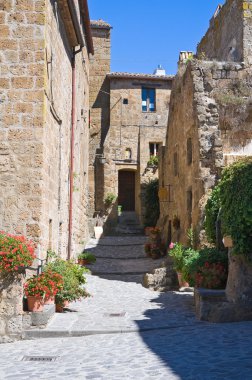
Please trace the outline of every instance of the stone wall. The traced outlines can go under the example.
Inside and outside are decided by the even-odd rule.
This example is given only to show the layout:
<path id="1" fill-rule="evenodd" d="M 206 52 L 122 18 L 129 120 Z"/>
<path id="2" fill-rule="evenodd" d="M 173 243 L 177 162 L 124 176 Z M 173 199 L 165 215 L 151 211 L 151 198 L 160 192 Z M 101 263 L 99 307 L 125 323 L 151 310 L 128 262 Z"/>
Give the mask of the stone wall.
<path id="1" fill-rule="evenodd" d="M 219 12 L 211 19 L 208 31 L 199 44 L 197 53 L 199 57 L 204 56 L 210 60 L 215 59 L 219 61 L 227 61 L 244 62 L 248 64 L 252 63 L 252 53 L 250 41 L 252 34 L 252 0 L 245 1 L 243 0 L 227 0 Z"/>
<path id="2" fill-rule="evenodd" d="M 45 33 L 45 53 L 46 60 L 45 71 L 45 87 L 46 97 L 44 105 L 44 113 L 45 117 L 43 155 L 44 159 L 42 189 L 42 209 L 41 222 L 43 226 L 41 238 L 43 246 L 49 245 L 51 249 L 60 252 L 62 256 L 66 258 L 68 241 L 69 207 L 69 172 L 71 137 L 72 79 L 72 49 L 65 36 L 64 26 L 60 12 L 48 3 L 47 10 L 47 21 Z M 74 182 L 73 205 L 73 241 L 72 254 L 77 254 L 83 248 L 88 236 L 87 208 L 88 196 L 88 177 L 89 99 L 88 77 L 89 73 L 89 61 L 86 48 L 76 55 L 76 112 L 74 146 L 74 166 L 73 170 Z"/>
<path id="3" fill-rule="evenodd" d="M 0 276 L 0 343 L 11 341 L 12 339 L 21 338 L 24 320 L 23 303 L 23 294 L 24 274 L 18 274 L 14 276 L 12 275 L 5 277 Z"/>
<path id="4" fill-rule="evenodd" d="M 143 222 L 144 208 L 144 184 L 150 180 L 158 177 L 158 172 L 157 168 L 148 168 L 147 162 L 150 158 L 150 150 L 149 143 L 155 143 L 164 144 L 169 110 L 170 92 L 172 79 L 157 77 L 149 81 L 147 77 L 142 79 L 134 78 L 114 78 L 112 73 L 110 80 L 110 127 L 105 140 L 104 147 L 104 154 L 106 162 L 102 169 L 103 169 L 102 175 L 104 180 L 103 200 L 109 192 L 118 195 L 118 172 L 121 170 L 132 170 L 136 172 L 135 195 L 135 199 L 136 211 L 141 222 Z M 142 102 L 141 91 L 142 87 L 146 85 L 146 81 L 150 86 L 156 87 L 156 112 L 142 112 Z M 131 159 L 127 161 L 127 149 L 131 150 Z M 124 104 L 123 99 L 127 99 L 128 103 Z M 116 214 L 112 216 L 115 218 Z"/>
<path id="5" fill-rule="evenodd" d="M 0 3 L 0 52 L 1 68 L 0 91 L 1 95 L 0 110 L 0 229 L 19 234 L 23 234 L 38 241 L 41 234 L 41 227 L 38 223 L 41 211 L 41 188 L 43 157 L 43 131 L 44 121 L 43 117 L 44 87 L 44 55 L 45 9 L 44 1 L 16 1 L 8 0 Z"/>
<path id="6" fill-rule="evenodd" d="M 167 188 L 170 188 L 170 198 L 168 202 L 161 202 L 161 215 L 160 224 L 164 226 L 164 233 L 168 240 L 180 241 L 186 245 L 187 241 L 186 231 L 192 226 L 195 230 L 200 243 L 205 243 L 203 224 L 204 220 L 204 207 L 209 193 L 219 177 L 223 167 L 234 160 L 242 156 L 251 155 L 251 143 L 252 139 L 249 98 L 252 91 L 250 76 L 250 70 L 238 63 L 227 63 L 200 61 L 193 61 L 187 65 L 181 65 L 173 85 L 165 153 L 162 163 L 162 174 L 161 180 Z M 175 229 L 172 222 L 176 216 L 180 219 L 180 228 Z"/>
<path id="7" fill-rule="evenodd" d="M 65 257 L 68 239 L 69 175 L 71 116 L 72 73 L 71 63 L 72 49 L 66 27 L 56 2 L 46 1 L 19 1 L 10 0 L 0 3 L 0 46 L 1 72 L 0 89 L 1 93 L 0 146 L 0 229 L 19 234 L 23 234 L 39 243 L 43 254 L 49 249 L 53 249 Z M 74 174 L 75 178 L 73 236 L 73 253 L 77 254 L 88 236 L 87 225 L 88 136 L 88 116 L 89 99 L 88 82 L 89 60 L 86 47 L 76 58 L 77 85 L 76 87 L 77 95 L 75 143 L 75 161 Z"/>
<path id="8" fill-rule="evenodd" d="M 110 70 L 110 62 L 111 58 L 110 47 L 110 40 L 111 26 L 105 22 L 99 21 L 92 21 L 91 23 L 95 54 L 90 61 L 90 131 L 89 178 L 89 209 L 90 227 L 92 230 L 93 224 L 93 217 L 95 210 L 99 210 L 102 206 L 103 194 L 103 180 L 100 174 L 101 169 L 97 155 L 102 155 L 103 153 L 102 147 L 109 125 L 109 119 L 110 115 L 109 111 L 110 95 L 109 81 L 106 77 Z"/>

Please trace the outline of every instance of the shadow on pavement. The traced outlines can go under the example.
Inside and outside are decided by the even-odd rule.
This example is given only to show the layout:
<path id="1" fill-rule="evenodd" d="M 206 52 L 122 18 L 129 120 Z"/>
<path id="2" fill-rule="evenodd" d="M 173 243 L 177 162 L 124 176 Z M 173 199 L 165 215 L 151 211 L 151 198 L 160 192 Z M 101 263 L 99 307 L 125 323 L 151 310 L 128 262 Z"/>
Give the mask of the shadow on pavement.
<path id="1" fill-rule="evenodd" d="M 135 321 L 140 330 L 139 334 L 149 350 L 150 350 L 162 360 L 164 367 L 167 367 L 174 375 L 174 379 L 193 380 L 221 380 L 226 379 L 230 380 L 247 379 L 252 379 L 251 371 L 252 367 L 251 357 L 252 351 L 252 322 L 225 324 L 213 324 L 197 321 L 195 317 L 193 299 L 189 294 L 181 294 L 170 292 L 161 294 L 151 302 L 159 303 L 160 309 L 148 310 L 144 314 L 147 319 L 143 320 Z M 153 373 L 158 380 L 159 368 L 153 368 Z M 161 329 L 152 330 L 155 326 Z"/>

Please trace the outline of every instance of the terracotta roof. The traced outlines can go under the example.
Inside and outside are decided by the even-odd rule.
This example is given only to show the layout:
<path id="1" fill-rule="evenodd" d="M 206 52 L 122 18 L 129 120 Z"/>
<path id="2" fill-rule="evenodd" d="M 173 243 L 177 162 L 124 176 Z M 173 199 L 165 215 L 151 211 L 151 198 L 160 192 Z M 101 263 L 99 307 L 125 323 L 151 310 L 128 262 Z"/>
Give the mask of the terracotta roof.
<path id="1" fill-rule="evenodd" d="M 113 72 L 106 75 L 110 78 L 122 78 L 129 79 L 127 78 L 144 79 L 165 80 L 173 80 L 174 76 L 175 75 L 165 75 L 161 76 L 152 74 L 134 73 L 120 72 Z"/>
<path id="2" fill-rule="evenodd" d="M 92 20 L 90 21 L 91 27 L 96 28 L 108 29 L 112 29 L 112 26 L 110 24 L 106 22 L 101 19 L 97 20 Z"/>

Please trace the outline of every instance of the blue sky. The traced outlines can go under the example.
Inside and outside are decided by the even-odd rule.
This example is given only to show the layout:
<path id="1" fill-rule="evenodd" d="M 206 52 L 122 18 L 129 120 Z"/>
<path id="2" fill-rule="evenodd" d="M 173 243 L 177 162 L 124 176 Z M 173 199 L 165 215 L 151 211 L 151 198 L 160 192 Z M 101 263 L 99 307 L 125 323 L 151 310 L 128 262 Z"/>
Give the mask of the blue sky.
<path id="1" fill-rule="evenodd" d="M 144 0 L 89 0 L 90 19 L 97 19 L 101 18 L 109 23 L 113 26 L 112 35 L 112 54 L 111 71 L 118 71 L 152 73 L 157 64 L 162 64 L 169 75 L 176 73 L 179 51 L 184 50 L 190 50 L 195 51 L 197 44 L 206 32 L 211 18 L 219 3 L 223 4 L 224 0 Z"/>

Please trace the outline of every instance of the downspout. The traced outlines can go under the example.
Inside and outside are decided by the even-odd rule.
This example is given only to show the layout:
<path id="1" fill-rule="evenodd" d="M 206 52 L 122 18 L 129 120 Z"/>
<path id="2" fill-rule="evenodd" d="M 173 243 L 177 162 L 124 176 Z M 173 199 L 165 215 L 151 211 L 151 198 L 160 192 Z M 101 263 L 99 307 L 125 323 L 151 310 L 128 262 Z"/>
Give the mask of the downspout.
<path id="1" fill-rule="evenodd" d="M 73 48 L 72 65 L 72 100 L 71 123 L 71 136 L 70 159 L 70 176 L 69 199 L 69 225 L 68 248 L 68 252 L 67 259 L 69 260 L 71 259 L 72 241 L 73 219 L 73 184 L 74 162 L 74 150 L 75 140 L 74 142 L 76 123 L 76 55 L 83 50 L 81 46 L 76 52 Z"/>

